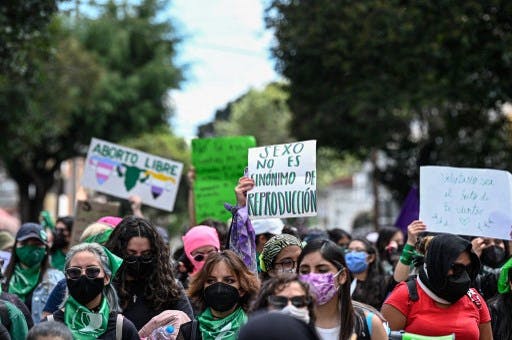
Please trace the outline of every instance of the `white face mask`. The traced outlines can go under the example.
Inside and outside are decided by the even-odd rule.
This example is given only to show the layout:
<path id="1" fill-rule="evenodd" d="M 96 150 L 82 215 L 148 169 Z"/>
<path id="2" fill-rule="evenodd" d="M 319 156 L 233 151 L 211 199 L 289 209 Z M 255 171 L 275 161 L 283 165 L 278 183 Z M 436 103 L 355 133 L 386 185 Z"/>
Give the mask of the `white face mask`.
<path id="1" fill-rule="evenodd" d="M 309 311 L 307 308 L 298 308 L 291 304 L 289 304 L 281 310 L 279 312 L 283 313 L 284 314 L 289 315 L 298 319 L 301 320 L 307 324 L 309 324 L 310 320 Z"/>

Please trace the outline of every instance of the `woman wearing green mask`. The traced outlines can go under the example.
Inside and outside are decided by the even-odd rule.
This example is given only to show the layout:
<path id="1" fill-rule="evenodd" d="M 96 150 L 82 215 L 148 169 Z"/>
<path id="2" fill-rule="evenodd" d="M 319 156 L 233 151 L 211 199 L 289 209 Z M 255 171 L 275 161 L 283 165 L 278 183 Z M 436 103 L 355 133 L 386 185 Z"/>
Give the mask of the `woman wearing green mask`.
<path id="1" fill-rule="evenodd" d="M 39 224 L 33 223 L 26 223 L 21 226 L 16 235 L 15 240 L 16 240 L 11 258 L 5 272 L 5 286 L 9 293 L 16 294 L 25 304 L 31 312 L 34 323 L 40 323 L 42 316 L 42 310 L 51 291 L 60 279 L 64 278 L 63 273 L 57 270 L 49 268 L 48 259 L 48 252 L 47 235 Z"/>

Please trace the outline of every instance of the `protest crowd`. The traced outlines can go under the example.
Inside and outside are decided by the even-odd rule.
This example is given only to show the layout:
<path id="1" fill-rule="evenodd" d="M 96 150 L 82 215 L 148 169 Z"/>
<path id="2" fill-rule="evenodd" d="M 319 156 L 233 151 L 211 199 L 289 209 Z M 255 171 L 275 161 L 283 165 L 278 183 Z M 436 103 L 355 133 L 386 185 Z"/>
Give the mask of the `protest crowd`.
<path id="1" fill-rule="evenodd" d="M 126 216 L 104 216 L 88 225 L 74 242 L 73 237 L 74 217 L 60 217 L 54 222 L 48 212 L 42 212 L 40 221 L 25 221 L 14 235 L 1 230 L 0 248 L 11 255 L 2 272 L 2 289 L 0 297 L 0 339 L 176 339 L 183 340 L 316 339 L 329 340 L 362 339 L 512 339 L 512 260 L 509 240 L 428 231 L 430 226 L 418 219 L 411 221 L 405 231 L 390 225 L 368 235 L 352 235 L 338 226 L 328 230 L 300 229 L 279 218 L 254 218 L 249 212 L 249 192 L 255 188 L 255 181 L 248 175 L 240 178 L 234 189 L 235 205 L 224 205 L 232 218 L 227 223 L 209 218 L 188 227 L 181 237 L 182 245 L 172 252 L 167 231 L 157 227 L 142 214 L 140 197 L 130 197 L 132 212 Z M 194 189 L 195 174 L 193 169 L 187 174 L 191 193 Z M 189 200 L 189 210 L 194 211 L 194 200 Z"/>

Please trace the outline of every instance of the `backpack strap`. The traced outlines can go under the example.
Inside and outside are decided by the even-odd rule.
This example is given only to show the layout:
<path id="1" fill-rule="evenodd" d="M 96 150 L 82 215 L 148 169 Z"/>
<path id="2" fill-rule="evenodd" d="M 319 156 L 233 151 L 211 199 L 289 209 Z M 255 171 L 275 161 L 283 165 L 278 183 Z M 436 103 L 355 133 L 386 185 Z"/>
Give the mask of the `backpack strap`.
<path id="1" fill-rule="evenodd" d="M 51 314 L 47 316 L 47 321 L 55 321 L 54 318 L 53 314 Z"/>
<path id="2" fill-rule="evenodd" d="M 122 336 L 123 320 L 123 315 L 119 313 L 117 314 L 116 323 L 116 340 L 122 340 Z"/>
<path id="3" fill-rule="evenodd" d="M 190 340 L 196 340 L 197 336 L 196 336 L 198 325 L 199 327 L 197 319 L 193 319 L 192 321 L 191 328 Z"/>
<path id="4" fill-rule="evenodd" d="M 477 309 L 481 310 L 482 308 L 482 302 L 477 292 L 474 288 L 470 288 L 467 292 L 467 295 L 477 308 Z"/>
<path id="5" fill-rule="evenodd" d="M 415 302 L 419 300 L 419 296 L 417 291 L 416 278 L 411 278 L 406 281 L 406 282 L 409 294 L 409 297 L 411 301 Z"/>

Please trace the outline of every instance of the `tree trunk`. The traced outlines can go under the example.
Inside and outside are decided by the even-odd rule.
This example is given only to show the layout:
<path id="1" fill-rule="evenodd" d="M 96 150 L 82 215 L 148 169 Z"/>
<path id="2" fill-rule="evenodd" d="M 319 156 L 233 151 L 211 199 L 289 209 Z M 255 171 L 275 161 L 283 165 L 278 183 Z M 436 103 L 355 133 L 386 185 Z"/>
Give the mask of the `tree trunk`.
<path id="1" fill-rule="evenodd" d="M 53 174 L 38 174 L 38 179 L 33 179 L 30 175 L 25 173 L 26 174 L 19 174 L 12 178 L 18 183 L 19 199 L 19 204 L 18 204 L 21 223 L 30 222 L 38 222 L 39 220 L 40 213 L 43 209 L 44 200 L 48 191 L 49 191 L 54 182 L 53 178 Z M 35 187 L 35 192 L 30 192 L 31 183 L 34 189 Z"/>
<path id="2" fill-rule="evenodd" d="M 374 227 L 376 231 L 380 228 L 379 222 L 380 212 L 379 186 L 379 182 L 377 176 L 377 150 L 373 150 L 371 154 L 371 161 L 373 169 L 372 170 L 372 186 L 374 198 L 373 217 Z"/>

